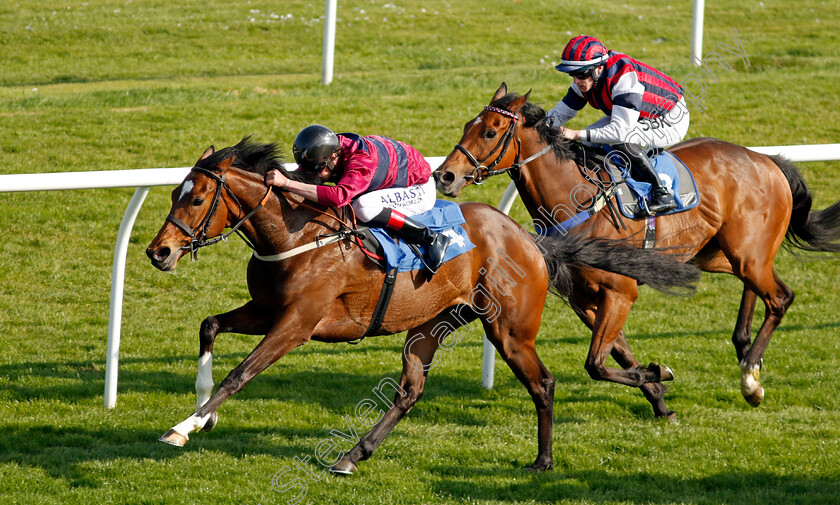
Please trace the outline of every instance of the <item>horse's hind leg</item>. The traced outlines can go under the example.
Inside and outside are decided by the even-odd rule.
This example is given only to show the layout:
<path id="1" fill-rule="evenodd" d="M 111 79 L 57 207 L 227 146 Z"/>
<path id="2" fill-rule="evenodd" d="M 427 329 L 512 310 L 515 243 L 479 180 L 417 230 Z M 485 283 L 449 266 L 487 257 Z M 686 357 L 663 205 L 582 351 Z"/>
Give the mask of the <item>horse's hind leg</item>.
<path id="1" fill-rule="evenodd" d="M 363 436 L 353 448 L 343 456 L 341 460 L 330 468 L 331 472 L 343 475 L 356 473 L 358 461 L 368 459 L 397 424 L 411 409 L 423 394 L 427 374 L 434 365 L 433 357 L 441 342 L 461 324 L 449 316 L 436 318 L 408 332 L 403 352 L 403 370 L 399 386 L 393 404 L 384 414 L 382 418 L 367 434 Z"/>
<path id="2" fill-rule="evenodd" d="M 485 320 L 484 327 L 487 338 L 492 343 L 518 379 L 526 388 L 534 403 L 538 418 L 538 454 L 533 464 L 527 468 L 536 471 L 553 469 L 552 441 L 553 425 L 553 411 L 555 379 L 539 358 L 535 348 L 535 338 L 540 326 L 540 313 L 526 315 L 515 313 L 500 317 L 491 322 Z M 515 321 L 515 326 L 511 326 L 511 321 Z"/>
<path id="3" fill-rule="evenodd" d="M 196 390 L 196 410 L 205 404 L 211 395 L 214 384 L 212 376 L 212 353 L 216 337 L 219 333 L 230 332 L 255 335 L 267 333 L 271 326 L 273 320 L 268 312 L 258 309 L 253 301 L 250 301 L 243 306 L 229 312 L 208 317 L 201 323 L 200 332 L 200 341 L 199 360 L 195 386 Z M 202 430 L 208 431 L 215 426 L 218 417 L 215 413 Z"/>
<path id="4" fill-rule="evenodd" d="M 751 340 L 751 331 L 752 323 L 757 296 L 755 292 L 745 285 L 740 305 L 738 316 L 732 338 L 733 343 L 739 363 L 745 358 L 750 348 Z"/>
<path id="5" fill-rule="evenodd" d="M 765 281 L 762 284 L 756 284 L 752 289 L 762 297 L 766 307 L 764 321 L 746 355 L 740 362 L 742 376 L 741 381 L 741 392 L 747 402 L 754 407 L 759 406 L 763 399 L 764 393 L 759 378 L 763 355 L 773 333 L 780 323 L 786 311 L 794 299 L 794 292 L 781 281 L 772 269 L 772 264 L 769 269 L 769 282 Z M 771 284 L 766 288 L 763 284 Z"/>

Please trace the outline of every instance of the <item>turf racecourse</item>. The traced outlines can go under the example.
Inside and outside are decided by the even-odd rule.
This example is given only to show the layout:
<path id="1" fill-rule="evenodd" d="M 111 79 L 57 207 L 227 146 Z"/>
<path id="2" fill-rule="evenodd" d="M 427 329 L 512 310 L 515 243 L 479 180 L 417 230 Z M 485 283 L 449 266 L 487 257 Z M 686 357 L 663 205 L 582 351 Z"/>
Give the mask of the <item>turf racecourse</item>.
<path id="1" fill-rule="evenodd" d="M 117 228 L 133 189 L 0 194 L 4 231 L 0 245 L 0 503 L 255 504 L 305 503 L 412 504 L 430 503 L 707 504 L 840 504 L 840 349 L 837 280 L 840 260 L 801 260 L 783 252 L 776 263 L 779 274 L 796 292 L 796 300 L 766 352 L 762 376 L 767 398 L 759 409 L 749 408 L 738 392 L 739 373 L 730 340 L 741 290 L 735 278 L 705 275 L 694 298 L 669 298 L 644 289 L 625 329 L 639 359 L 666 363 L 677 375 L 666 398 L 678 421 L 656 421 L 641 394 L 624 386 L 591 382 L 582 366 L 589 340 L 583 326 L 559 300 L 548 301 L 537 350 L 556 378 L 554 472 L 534 475 L 523 470 L 535 457 L 536 418 L 525 390 L 500 362 L 493 391 L 480 388 L 480 333 L 471 332 L 431 371 L 425 396 L 353 478 L 322 477 L 315 450 L 335 430 L 345 432 L 356 407 L 383 379 L 399 377 L 402 336 L 369 339 L 358 346 L 311 343 L 290 353 L 223 406 L 214 432 L 196 434 L 183 450 L 156 443 L 157 436 L 190 413 L 194 400 L 198 324 L 204 317 L 241 305 L 248 297 L 243 275 L 249 251 L 236 240 L 202 251 L 199 263 L 183 262 L 174 276 L 153 270 L 143 253 L 169 209 L 168 187 L 150 192 L 134 228 L 127 265 L 118 406 L 110 412 L 102 406 L 111 262 Z M 747 58 L 717 49 L 729 68 L 714 62 L 711 76 L 692 67 L 688 59 L 691 1 L 566 2 L 521 0 L 394 2 L 371 0 L 339 2 L 335 81 L 328 87 L 319 83 L 323 3 L 296 1 L 9 1 L 0 2 L 0 173 L 26 173 L 187 166 L 209 145 L 230 146 L 244 135 L 289 146 L 299 128 L 316 121 L 340 130 L 382 134 L 409 141 L 429 156 L 446 155 L 501 81 L 551 108 L 570 83 L 551 68 L 568 37 L 586 32 L 681 79 L 696 73 L 691 90 L 704 98 L 693 105 L 690 137 L 714 136 L 744 145 L 830 143 L 840 140 L 840 7 L 833 1 L 706 2 L 705 49 L 710 51 L 740 35 Z M 840 198 L 840 162 L 800 164 L 820 209 Z M 223 335 L 215 347 L 215 381 L 220 381 L 257 343 L 255 336 Z M 467 199 L 497 203 L 508 180 L 500 178 L 464 192 Z M 589 110 L 573 123 L 580 127 L 598 116 Z M 524 210 L 517 204 L 512 214 L 524 222 Z"/>

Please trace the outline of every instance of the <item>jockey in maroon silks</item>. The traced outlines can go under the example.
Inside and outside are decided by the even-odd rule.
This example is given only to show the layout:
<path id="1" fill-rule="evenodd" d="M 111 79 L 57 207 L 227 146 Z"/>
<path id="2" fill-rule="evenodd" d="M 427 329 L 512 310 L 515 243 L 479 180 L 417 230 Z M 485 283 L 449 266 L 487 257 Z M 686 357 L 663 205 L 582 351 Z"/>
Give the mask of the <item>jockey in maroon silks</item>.
<path id="1" fill-rule="evenodd" d="M 406 242 L 423 245 L 426 249 L 424 264 L 434 274 L 442 263 L 451 238 L 444 234 L 436 232 L 408 217 L 430 210 L 436 202 L 436 190 L 430 166 L 423 156 L 412 146 L 383 136 L 363 136 L 353 133 L 334 134 L 329 128 L 319 125 L 309 125 L 296 136 L 293 147 L 293 155 L 299 167 L 299 180 L 290 179 L 277 169 L 266 174 L 266 183 L 325 205 L 338 207 L 350 204 L 359 220 L 369 226 L 387 228 L 398 232 Z"/>
<path id="2" fill-rule="evenodd" d="M 652 184 L 652 193 L 648 208 L 651 214 L 669 211 L 677 206 L 674 198 L 661 182 L 644 151 L 650 148 L 664 148 L 682 140 L 687 133 L 690 117 L 683 96 L 683 89 L 677 82 L 657 69 L 621 53 L 610 51 L 596 38 L 584 34 L 571 39 L 563 50 L 561 63 L 555 67 L 559 71 L 567 73 L 574 79 L 566 95 L 547 115 L 554 126 L 562 126 L 587 104 L 603 112 L 607 115 L 582 130 L 564 129 L 563 137 L 591 144 L 607 144 L 626 155 L 640 178 Z"/>

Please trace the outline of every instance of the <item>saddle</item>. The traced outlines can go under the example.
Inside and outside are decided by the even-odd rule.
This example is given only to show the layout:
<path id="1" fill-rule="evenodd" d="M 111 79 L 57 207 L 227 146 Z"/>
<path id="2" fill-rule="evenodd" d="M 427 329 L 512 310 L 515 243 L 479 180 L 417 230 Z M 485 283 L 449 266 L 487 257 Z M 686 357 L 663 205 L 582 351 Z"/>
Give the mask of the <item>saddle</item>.
<path id="1" fill-rule="evenodd" d="M 624 165 L 622 158 L 610 155 L 611 150 L 606 146 L 587 146 L 577 143 L 574 160 L 592 174 L 603 170 L 609 175 L 611 184 L 615 186 L 616 203 L 622 215 L 627 218 L 637 220 L 650 217 L 645 208 L 646 198 L 651 188 L 650 184 L 633 178 L 629 166 Z M 690 171 L 678 157 L 669 151 L 656 149 L 650 157 L 654 168 L 665 186 L 670 189 L 677 203 L 677 208 L 657 216 L 667 215 L 682 212 L 696 207 L 699 203 L 699 196 L 694 178 Z"/>
<path id="2" fill-rule="evenodd" d="M 380 327 L 392 295 L 397 273 L 424 269 L 422 247 L 406 243 L 384 228 L 372 228 L 360 226 L 353 231 L 354 241 L 366 256 L 383 270 L 386 274 L 378 301 L 365 336 L 375 334 Z M 459 206 L 453 202 L 439 200 L 430 211 L 411 217 L 417 221 L 452 238 L 451 244 L 447 250 L 444 263 L 474 248 L 462 226 L 465 222 Z"/>

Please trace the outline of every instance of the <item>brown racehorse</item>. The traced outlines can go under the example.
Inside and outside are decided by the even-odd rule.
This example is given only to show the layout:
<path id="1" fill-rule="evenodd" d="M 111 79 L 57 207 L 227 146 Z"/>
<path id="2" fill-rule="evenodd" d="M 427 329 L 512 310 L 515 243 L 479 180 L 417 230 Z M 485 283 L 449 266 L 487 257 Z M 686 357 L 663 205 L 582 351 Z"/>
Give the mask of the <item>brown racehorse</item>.
<path id="1" fill-rule="evenodd" d="M 180 186 L 173 191 L 171 214 L 146 251 L 155 267 L 170 271 L 188 250 L 194 255 L 199 247 L 217 242 L 226 227 L 240 230 L 255 249 L 246 272 L 251 300 L 238 309 L 206 318 L 201 325 L 199 367 L 196 383 L 197 411 L 162 437 L 162 441 L 182 447 L 193 430 L 211 430 L 217 421 L 216 411 L 227 398 L 285 354 L 309 341 L 348 342 L 363 337 L 367 332 L 385 274 L 349 240 L 350 219 L 337 209 L 329 209 L 264 185 L 265 171 L 283 168 L 274 144 L 257 144 L 245 139 L 237 145 L 216 152 L 209 147 Z M 466 220 L 465 230 L 476 247 L 448 262 L 431 278 L 423 271 L 397 274 L 392 300 L 376 336 L 408 331 L 401 378 L 393 405 L 369 433 L 332 468 L 337 473 L 353 473 L 359 460 L 367 459 L 421 396 L 434 355 L 444 339 L 463 325 L 480 318 L 487 336 L 535 401 L 538 419 L 538 455 L 532 467 L 538 470 L 552 468 L 553 378 L 535 352 L 535 341 L 549 285 L 563 290 L 577 267 L 611 268 L 661 286 L 687 286 L 699 276 L 699 271 L 652 252 L 641 256 L 635 248 L 596 241 L 559 240 L 541 244 L 543 252 L 513 220 L 486 204 L 465 203 L 460 205 Z M 259 344 L 222 382 L 212 397 L 212 352 L 215 339 L 220 332 L 266 335 Z M 327 238 L 337 232 L 345 233 L 333 244 Z M 269 258 L 286 251 L 291 256 L 285 259 Z"/>
<path id="2" fill-rule="evenodd" d="M 762 357 L 772 335 L 794 298 L 794 292 L 779 279 L 772 264 L 781 244 L 811 251 L 840 251 L 840 201 L 823 211 L 811 211 L 811 195 L 794 165 L 780 157 L 769 157 L 711 137 L 685 141 L 669 149 L 691 169 L 698 187 L 700 204 L 692 210 L 656 218 L 658 248 L 666 248 L 707 271 L 735 274 L 744 284 L 740 309 L 732 339 L 740 363 L 742 394 L 751 406 L 759 406 L 764 394 L 759 378 Z M 574 146 L 546 123 L 544 110 L 528 101 L 528 95 L 508 94 L 504 82 L 480 115 L 466 123 L 461 141 L 434 174 L 439 192 L 456 197 L 467 184 L 478 183 L 497 173 L 509 173 L 526 207 L 538 226 L 549 227 L 591 207 L 606 180 L 605 170 L 595 171 L 577 165 Z M 593 333 L 585 368 L 593 379 L 611 381 L 641 388 L 658 416 L 673 417 L 663 401 L 664 385 L 647 382 L 638 372 L 638 363 L 629 348 L 621 328 L 638 294 L 636 281 L 610 272 L 584 270 L 576 281 L 572 301 L 586 309 L 576 312 Z M 644 221 L 627 222 L 625 230 L 604 209 L 574 229 L 588 236 L 610 238 L 628 237 L 642 243 Z M 766 305 L 765 319 L 751 344 L 751 325 L 757 297 Z M 605 361 L 610 354 L 625 370 L 607 367 Z"/>

